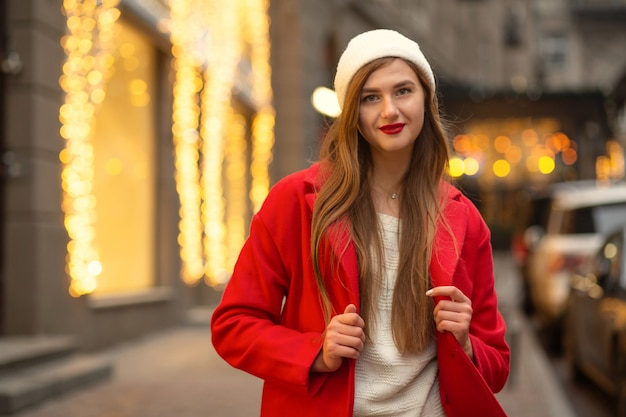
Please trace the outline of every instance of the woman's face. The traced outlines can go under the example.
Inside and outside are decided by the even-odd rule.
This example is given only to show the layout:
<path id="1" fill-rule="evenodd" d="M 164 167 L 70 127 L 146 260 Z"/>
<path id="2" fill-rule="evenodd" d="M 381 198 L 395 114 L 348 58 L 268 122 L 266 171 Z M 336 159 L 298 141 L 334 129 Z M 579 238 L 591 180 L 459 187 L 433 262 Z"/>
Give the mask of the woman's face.
<path id="1" fill-rule="evenodd" d="M 361 133 L 370 145 L 373 157 L 383 157 L 396 156 L 409 159 L 416 139 L 421 131 L 424 123 L 424 111 L 425 95 L 424 90 L 416 74 L 410 66 L 402 59 L 394 59 L 391 63 L 377 69 L 369 76 L 361 90 L 358 127 Z"/>

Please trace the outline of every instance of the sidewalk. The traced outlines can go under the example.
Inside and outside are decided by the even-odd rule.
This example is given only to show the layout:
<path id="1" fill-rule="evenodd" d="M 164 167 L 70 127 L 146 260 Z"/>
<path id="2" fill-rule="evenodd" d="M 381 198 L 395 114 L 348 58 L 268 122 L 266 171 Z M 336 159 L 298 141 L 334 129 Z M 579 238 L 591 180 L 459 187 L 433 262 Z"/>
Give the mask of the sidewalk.
<path id="1" fill-rule="evenodd" d="M 108 351 L 115 364 L 113 377 L 108 381 L 76 391 L 12 415 L 16 417 L 245 417 L 258 416 L 261 388 L 261 380 L 230 367 L 219 358 L 212 348 L 207 320 L 211 311 L 199 310 L 193 316 L 189 325 L 171 329 Z M 516 280 L 511 278 L 512 273 L 508 255 L 496 254 L 497 285 L 503 312 L 509 324 L 511 345 L 513 350 L 512 375 L 506 387 L 497 396 L 510 417 L 576 417 L 525 317 L 517 310 L 515 300 L 517 293 Z"/>
<path id="2" fill-rule="evenodd" d="M 520 309 L 521 283 L 513 266 L 512 256 L 507 252 L 499 252 L 494 254 L 494 267 L 496 279 L 496 290 L 498 294 L 501 311 L 507 323 L 507 336 L 511 349 L 511 373 L 507 384 L 501 392 L 496 395 L 509 417 L 573 417 L 577 416 L 560 383 L 545 353 L 539 343 L 529 322 Z"/>

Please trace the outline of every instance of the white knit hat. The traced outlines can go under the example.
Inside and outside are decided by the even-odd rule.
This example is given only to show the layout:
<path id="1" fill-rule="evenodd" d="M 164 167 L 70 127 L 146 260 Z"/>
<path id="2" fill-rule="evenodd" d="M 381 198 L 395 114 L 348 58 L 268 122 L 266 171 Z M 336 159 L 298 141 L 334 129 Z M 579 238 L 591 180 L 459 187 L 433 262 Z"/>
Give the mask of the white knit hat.
<path id="1" fill-rule="evenodd" d="M 343 108 L 347 88 L 355 73 L 366 64 L 376 59 L 386 57 L 398 57 L 414 63 L 423 71 L 429 82 L 433 92 L 435 91 L 435 78 L 430 66 L 417 43 L 395 31 L 384 29 L 378 29 L 359 34 L 349 42 L 338 63 L 334 84 L 339 106 Z"/>

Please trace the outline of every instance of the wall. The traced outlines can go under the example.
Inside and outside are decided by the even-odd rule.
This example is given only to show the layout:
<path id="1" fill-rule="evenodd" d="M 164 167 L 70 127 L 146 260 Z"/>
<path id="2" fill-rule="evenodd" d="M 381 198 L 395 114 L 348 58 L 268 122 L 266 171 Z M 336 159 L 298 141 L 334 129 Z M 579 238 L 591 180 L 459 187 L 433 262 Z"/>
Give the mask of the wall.
<path id="1" fill-rule="evenodd" d="M 61 301 L 67 296 L 63 286 L 65 245 L 66 240 L 61 209 L 61 191 L 58 179 L 60 166 L 58 156 L 63 144 L 59 134 L 58 111 L 61 95 L 58 79 L 62 56 L 59 40 L 63 32 L 64 21 L 57 2 L 41 0 L 9 1 L 7 18 L 10 41 L 24 63 L 22 72 L 9 80 L 7 87 L 6 144 L 7 150 L 13 152 L 21 169 L 18 176 L 9 179 L 6 184 L 5 251 L 4 255 L 5 305 L 4 328 L 7 333 L 35 333 L 58 330 L 63 324 L 59 322 L 66 307 Z M 51 310 L 62 314 L 50 314 Z"/>
<path id="2" fill-rule="evenodd" d="M 181 322 L 184 318 L 185 307 L 194 297 L 179 279 L 180 264 L 176 239 L 178 231 L 178 198 L 174 182 L 171 129 L 171 91 L 169 46 L 157 38 L 156 28 L 143 24 L 133 16 L 138 27 L 154 32 L 155 42 L 161 49 L 161 59 L 158 71 L 159 91 L 157 138 L 158 172 L 155 185 L 159 207 L 155 224 L 156 234 L 156 288 L 141 293 L 104 297 L 85 296 L 73 299 L 68 293 L 69 279 L 65 270 L 65 260 L 68 237 L 63 223 L 60 152 L 65 145 L 60 135 L 59 109 L 64 97 L 59 82 L 64 56 L 60 41 L 65 32 L 65 18 L 62 14 L 60 2 L 44 0 L 9 0 L 8 5 L 8 32 L 12 48 L 20 55 L 24 65 L 21 73 L 8 79 L 6 95 L 6 149 L 15 155 L 17 171 L 6 181 L 6 208 L 4 222 L 3 266 L 4 306 L 2 313 L 4 336 L 51 334 L 74 334 L 83 348 L 94 349 L 116 343 Z"/>

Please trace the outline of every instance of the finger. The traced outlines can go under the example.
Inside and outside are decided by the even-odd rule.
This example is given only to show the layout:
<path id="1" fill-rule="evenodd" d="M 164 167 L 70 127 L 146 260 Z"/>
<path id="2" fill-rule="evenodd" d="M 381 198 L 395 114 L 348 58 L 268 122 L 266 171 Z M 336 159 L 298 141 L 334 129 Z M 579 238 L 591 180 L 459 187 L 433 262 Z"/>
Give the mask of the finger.
<path id="1" fill-rule="evenodd" d="M 363 341 L 360 337 L 356 336 L 350 336 L 344 335 L 340 338 L 339 345 L 358 351 L 356 352 L 360 352 L 362 351 L 364 347 L 364 343 Z"/>
<path id="2" fill-rule="evenodd" d="M 462 324 L 468 327 L 471 321 L 471 315 L 466 312 L 459 312 L 446 310 L 442 310 L 437 312 L 434 319 L 438 322 L 445 321 L 457 323 Z"/>
<path id="3" fill-rule="evenodd" d="M 360 339 L 365 340 L 363 328 L 358 326 L 349 325 L 341 323 L 335 322 L 336 323 L 331 323 L 328 327 L 327 333 L 331 334 L 340 335 L 344 335 L 350 337 L 355 337 Z"/>
<path id="4" fill-rule="evenodd" d="M 338 315 L 338 320 L 343 324 L 354 326 L 361 328 L 365 326 L 363 319 L 357 314 L 356 310 L 356 306 L 353 304 L 349 304 L 345 309 L 343 315 Z"/>
<path id="5" fill-rule="evenodd" d="M 359 359 L 361 352 L 361 350 L 347 346 L 341 345 L 336 345 L 332 347 L 334 348 L 328 350 L 328 353 L 331 358 L 338 358 Z"/>
<path id="6" fill-rule="evenodd" d="M 364 343 L 362 339 L 358 336 L 354 336 L 343 334 L 335 333 L 328 336 L 327 344 L 329 353 L 333 353 L 336 355 L 340 355 L 338 352 L 344 352 L 340 356 L 344 356 L 347 351 L 346 349 L 356 350 L 357 352 L 361 352 L 364 347 Z"/>
<path id="7" fill-rule="evenodd" d="M 458 338 L 462 335 L 468 334 L 468 329 L 467 325 L 458 322 L 447 320 L 441 320 L 436 325 L 436 329 L 440 332 L 448 331 L 453 334 Z"/>
<path id="8" fill-rule="evenodd" d="M 427 291 L 426 295 L 430 297 L 449 297 L 452 301 L 461 303 L 464 302 L 471 302 L 471 300 L 461 291 L 456 287 L 452 286 L 437 286 L 439 287 L 434 287 Z"/>
<path id="9" fill-rule="evenodd" d="M 356 306 L 354 304 L 351 304 L 347 305 L 344 311 L 344 314 L 355 313 L 357 312 Z"/>
<path id="10" fill-rule="evenodd" d="M 434 310 L 435 314 L 440 311 L 448 311 L 461 313 L 472 314 L 473 310 L 471 304 L 468 302 L 456 302 L 449 300 L 442 300 L 435 306 Z"/>

